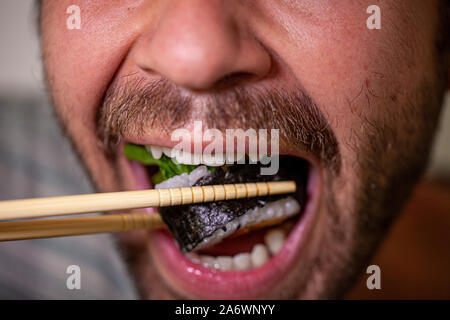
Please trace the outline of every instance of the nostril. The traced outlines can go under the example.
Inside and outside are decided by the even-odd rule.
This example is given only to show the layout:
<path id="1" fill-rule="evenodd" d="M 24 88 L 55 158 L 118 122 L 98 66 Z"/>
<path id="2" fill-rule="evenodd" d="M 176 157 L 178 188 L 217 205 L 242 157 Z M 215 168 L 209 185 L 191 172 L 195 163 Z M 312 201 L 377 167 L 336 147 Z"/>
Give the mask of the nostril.
<path id="1" fill-rule="evenodd" d="M 248 80 L 253 78 L 257 78 L 257 76 L 248 72 L 236 72 L 225 76 L 222 80 L 224 81 L 243 80 Z"/>
<path id="2" fill-rule="evenodd" d="M 214 84 L 215 88 L 219 89 L 241 85 L 248 83 L 250 83 L 258 80 L 259 76 L 256 75 L 248 72 L 234 72 L 236 73 L 229 74 L 225 76 L 220 79 Z"/>

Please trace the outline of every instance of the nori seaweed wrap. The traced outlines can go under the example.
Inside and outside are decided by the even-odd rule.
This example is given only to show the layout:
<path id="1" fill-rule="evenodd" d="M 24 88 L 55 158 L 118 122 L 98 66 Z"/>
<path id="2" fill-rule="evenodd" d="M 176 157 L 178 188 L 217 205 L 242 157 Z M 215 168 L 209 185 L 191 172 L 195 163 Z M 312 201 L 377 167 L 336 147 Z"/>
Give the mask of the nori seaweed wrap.
<path id="1" fill-rule="evenodd" d="M 256 207 L 264 207 L 266 203 L 279 200 L 287 195 L 276 195 L 257 198 L 235 200 L 217 201 L 215 202 L 165 207 L 160 208 L 159 211 L 164 221 L 168 226 L 178 243 L 181 250 L 185 252 L 193 250 L 202 240 L 210 236 L 217 230 L 221 228 L 225 231 L 227 223 L 246 213 L 247 211 Z M 302 203 L 304 200 L 305 170 L 302 168 L 295 168 L 286 161 L 283 167 L 279 171 L 277 175 L 271 176 L 260 174 L 260 165 L 252 164 L 247 164 L 218 167 L 214 172 L 194 184 L 196 186 L 219 184 L 276 181 L 292 179 L 296 174 L 297 189 L 301 199 L 296 199 Z"/>

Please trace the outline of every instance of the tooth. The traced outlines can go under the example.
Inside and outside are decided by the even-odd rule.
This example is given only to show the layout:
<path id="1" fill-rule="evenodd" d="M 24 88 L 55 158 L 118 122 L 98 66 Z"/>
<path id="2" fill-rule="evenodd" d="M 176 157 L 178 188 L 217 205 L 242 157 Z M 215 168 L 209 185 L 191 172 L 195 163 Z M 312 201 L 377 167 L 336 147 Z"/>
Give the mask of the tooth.
<path id="1" fill-rule="evenodd" d="M 214 161 L 213 157 L 215 156 L 209 155 L 203 155 L 202 158 L 202 164 L 204 165 L 211 166 L 211 163 L 215 162 Z"/>
<path id="2" fill-rule="evenodd" d="M 162 155 L 162 149 L 160 147 L 156 146 L 150 146 L 150 151 L 147 146 L 147 150 L 152 154 L 153 158 L 158 159 L 160 159 Z"/>
<path id="3" fill-rule="evenodd" d="M 224 161 L 226 164 L 233 164 L 237 163 L 240 164 L 244 164 L 245 162 L 245 153 L 232 153 L 230 152 L 223 155 Z M 254 157 L 254 155 L 251 156 Z"/>
<path id="4" fill-rule="evenodd" d="M 192 159 L 193 165 L 197 165 L 201 164 L 202 160 L 202 154 L 198 154 L 194 153 L 193 155 L 192 153 Z"/>
<path id="5" fill-rule="evenodd" d="M 277 218 L 281 218 L 283 217 L 285 212 L 283 206 L 276 206 L 274 209 L 274 216 Z"/>
<path id="6" fill-rule="evenodd" d="M 224 165 L 225 161 L 225 156 L 222 154 L 215 154 L 213 155 L 203 155 L 202 160 L 202 164 L 204 164 L 208 166 L 220 166 Z"/>
<path id="7" fill-rule="evenodd" d="M 273 218 L 273 217 L 275 214 L 275 209 L 273 208 L 274 207 L 269 205 L 266 209 L 266 212 L 267 218 Z"/>
<path id="8" fill-rule="evenodd" d="M 258 152 L 258 161 L 260 161 L 261 163 L 262 159 L 264 159 L 266 156 L 267 158 L 267 153 L 265 152 L 261 152 L 261 150 L 259 154 Z"/>
<path id="9" fill-rule="evenodd" d="M 271 254 L 273 255 L 280 251 L 284 243 L 285 239 L 285 237 L 284 232 L 280 229 L 273 229 L 269 231 L 264 235 L 264 240 Z"/>
<path id="10" fill-rule="evenodd" d="M 250 255 L 247 253 L 239 253 L 233 257 L 233 261 L 234 269 L 240 271 L 248 270 L 251 266 L 251 264 Z"/>
<path id="11" fill-rule="evenodd" d="M 255 218 L 255 223 L 260 223 L 266 220 L 267 220 L 268 214 L 269 213 L 267 213 L 270 208 L 271 207 L 261 207 L 263 208 L 259 208 L 255 211 L 257 211 L 257 214 L 254 214 Z"/>
<path id="12" fill-rule="evenodd" d="M 214 268 L 215 262 L 215 258 L 211 256 L 205 255 L 201 255 L 200 258 L 202 265 L 203 266 L 207 268 Z"/>
<path id="13" fill-rule="evenodd" d="M 180 150 L 175 149 L 171 149 L 170 154 L 168 149 L 165 153 L 166 155 L 169 154 L 171 155 L 167 155 L 171 157 L 173 162 L 188 165 L 197 165 L 201 164 L 202 156 L 201 154 L 194 154 Z"/>
<path id="14" fill-rule="evenodd" d="M 232 153 L 226 153 L 226 163 L 229 164 L 234 164 L 235 160 L 235 156 L 234 152 Z"/>
<path id="15" fill-rule="evenodd" d="M 241 164 L 245 164 L 245 153 L 238 153 L 236 154 L 235 163 Z"/>
<path id="16" fill-rule="evenodd" d="M 175 157 L 178 162 L 183 164 L 190 165 L 194 164 L 192 160 L 192 154 L 188 152 L 183 152 L 179 150 L 177 150 L 176 154 L 175 152 Z"/>
<path id="17" fill-rule="evenodd" d="M 194 262 L 192 263 L 200 264 L 201 262 L 199 255 L 195 253 L 191 252 L 187 253 L 186 255 L 190 261 Z"/>
<path id="18" fill-rule="evenodd" d="M 162 150 L 163 153 L 167 156 L 171 158 L 175 157 L 174 156 L 174 153 L 172 148 L 163 147 Z"/>
<path id="19" fill-rule="evenodd" d="M 264 155 L 260 155 L 260 159 L 259 160 L 261 164 L 266 165 L 270 163 L 271 159 L 271 157 L 270 157 L 266 154 L 262 154 Z"/>
<path id="20" fill-rule="evenodd" d="M 219 266 L 219 269 L 222 271 L 229 271 L 233 269 L 233 258 L 229 256 L 220 256 L 216 258 L 216 262 Z"/>
<path id="21" fill-rule="evenodd" d="M 218 261 L 217 262 L 217 258 L 214 258 L 213 268 L 217 270 L 220 270 L 221 267 Z"/>
<path id="22" fill-rule="evenodd" d="M 285 210 L 287 215 L 292 215 L 298 213 L 300 210 L 300 206 L 298 202 L 294 199 L 291 199 L 285 203 Z"/>
<path id="23" fill-rule="evenodd" d="M 247 156 L 249 156 L 249 159 L 250 163 L 254 164 L 258 162 L 258 154 L 256 153 L 251 153 Z"/>
<path id="24" fill-rule="evenodd" d="M 269 253 L 265 245 L 263 244 L 256 244 L 253 248 L 251 254 L 250 253 L 251 261 L 253 267 L 259 267 L 266 263 L 269 258 Z"/>

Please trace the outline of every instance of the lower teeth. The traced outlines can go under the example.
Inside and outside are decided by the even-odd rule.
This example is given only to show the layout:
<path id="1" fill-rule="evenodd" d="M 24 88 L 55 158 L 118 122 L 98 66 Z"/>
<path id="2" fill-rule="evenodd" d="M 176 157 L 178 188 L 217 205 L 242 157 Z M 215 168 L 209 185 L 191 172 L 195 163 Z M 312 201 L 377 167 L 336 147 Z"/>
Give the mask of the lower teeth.
<path id="1" fill-rule="evenodd" d="M 207 268 L 223 271 L 244 271 L 260 267 L 266 263 L 270 258 L 281 250 L 285 240 L 285 232 L 281 229 L 277 228 L 273 228 L 268 230 L 264 236 L 264 244 L 259 243 L 254 246 L 251 252 L 242 252 L 232 256 L 219 256 L 215 257 L 208 255 L 204 255 L 193 252 L 187 253 L 186 256 L 193 262 Z"/>

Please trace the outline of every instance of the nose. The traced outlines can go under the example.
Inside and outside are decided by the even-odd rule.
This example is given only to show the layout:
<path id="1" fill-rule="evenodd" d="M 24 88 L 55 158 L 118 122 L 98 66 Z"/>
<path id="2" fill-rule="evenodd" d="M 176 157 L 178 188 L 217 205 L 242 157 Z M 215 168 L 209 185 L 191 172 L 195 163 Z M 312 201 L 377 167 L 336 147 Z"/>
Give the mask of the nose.
<path id="1" fill-rule="evenodd" d="M 168 79 L 178 85 L 189 89 L 202 90 L 210 88 L 222 80 L 231 77 L 262 78 L 269 73 L 271 66 L 271 60 L 270 55 L 245 25 L 245 21 L 239 21 L 227 5 L 232 2 L 217 0 L 176 0 L 167 3 L 148 32 L 143 34 L 135 49 L 134 56 L 136 65 L 143 70 L 150 73 L 156 73 Z"/>

